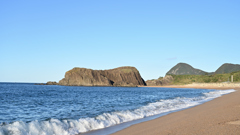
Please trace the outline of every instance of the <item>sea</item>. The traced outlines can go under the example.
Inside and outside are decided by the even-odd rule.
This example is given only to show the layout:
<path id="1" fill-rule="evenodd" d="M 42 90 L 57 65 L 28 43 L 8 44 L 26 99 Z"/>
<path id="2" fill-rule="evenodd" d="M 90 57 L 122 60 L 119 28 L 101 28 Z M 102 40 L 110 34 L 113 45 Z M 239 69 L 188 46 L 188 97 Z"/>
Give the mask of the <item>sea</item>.
<path id="1" fill-rule="evenodd" d="M 0 83 L 0 135 L 68 135 L 85 134 L 110 134 L 134 124 L 147 120 L 162 116 L 167 114 L 173 112 L 198 105 L 234 91 L 235 90 L 217 90 L 201 89 L 179 88 L 164 88 L 142 87 L 94 87 L 72 86 L 44 85 L 36 85 L 32 83 Z"/>

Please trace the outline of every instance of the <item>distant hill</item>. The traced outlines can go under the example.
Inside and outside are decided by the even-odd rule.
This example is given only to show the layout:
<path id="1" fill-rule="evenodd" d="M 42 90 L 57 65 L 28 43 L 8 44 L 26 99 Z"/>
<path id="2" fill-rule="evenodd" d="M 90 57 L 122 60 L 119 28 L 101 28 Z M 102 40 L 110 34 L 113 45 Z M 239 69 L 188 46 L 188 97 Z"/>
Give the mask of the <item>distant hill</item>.
<path id="1" fill-rule="evenodd" d="M 146 82 L 148 86 L 153 86 L 172 85 L 178 85 L 196 83 L 216 83 L 229 82 L 232 74 L 233 76 L 233 82 L 240 82 L 240 66 L 239 64 L 235 64 L 225 63 L 214 72 L 206 72 L 199 69 L 196 69 L 191 66 L 191 65 L 184 63 L 179 63 L 176 65 L 167 72 L 165 77 L 164 77 L 157 79 L 147 80 Z"/>
<path id="2" fill-rule="evenodd" d="M 191 65 L 184 63 L 179 63 L 172 68 L 165 74 L 170 75 L 203 75 L 208 74 L 207 72 L 197 69 L 193 68 Z"/>
<path id="3" fill-rule="evenodd" d="M 202 75 L 209 74 L 207 75 L 218 74 L 231 73 L 233 72 L 240 71 L 240 65 L 238 64 L 236 64 L 226 63 L 221 66 L 214 72 L 206 72 L 199 69 L 196 69 L 191 66 L 191 65 L 184 63 L 179 63 L 172 68 L 165 74 L 170 75 Z"/>
<path id="4" fill-rule="evenodd" d="M 226 63 L 224 64 L 218 68 L 215 72 L 215 74 L 220 74 L 229 73 L 237 71 L 240 71 L 240 65 L 238 64 L 234 64 Z"/>

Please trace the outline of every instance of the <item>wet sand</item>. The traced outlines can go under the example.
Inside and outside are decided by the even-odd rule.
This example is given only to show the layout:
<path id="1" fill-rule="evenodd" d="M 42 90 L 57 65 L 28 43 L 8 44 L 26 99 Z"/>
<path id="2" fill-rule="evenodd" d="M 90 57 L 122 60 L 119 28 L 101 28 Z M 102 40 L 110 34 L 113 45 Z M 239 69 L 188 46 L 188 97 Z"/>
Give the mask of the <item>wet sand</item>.
<path id="1" fill-rule="evenodd" d="M 237 91 L 215 99 L 198 106 L 187 109 L 169 114 L 156 119 L 133 125 L 127 128 L 117 132 L 112 135 L 240 135 L 240 87 L 215 87 L 183 86 L 165 86 L 163 87 L 186 88 L 190 88 L 221 89 L 234 89 Z"/>

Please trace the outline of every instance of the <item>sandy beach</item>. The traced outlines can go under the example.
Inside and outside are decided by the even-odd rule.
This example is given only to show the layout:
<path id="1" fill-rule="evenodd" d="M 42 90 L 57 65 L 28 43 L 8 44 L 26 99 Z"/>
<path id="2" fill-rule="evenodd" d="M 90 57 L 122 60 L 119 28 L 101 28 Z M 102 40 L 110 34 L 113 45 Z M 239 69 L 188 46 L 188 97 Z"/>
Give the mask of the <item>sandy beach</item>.
<path id="1" fill-rule="evenodd" d="M 239 135 L 240 133 L 240 87 L 217 86 L 201 85 L 175 86 L 165 86 L 163 87 L 184 88 L 192 88 L 219 89 L 223 90 L 224 89 L 234 89 L 237 91 L 215 99 L 198 106 L 187 109 L 169 114 L 159 118 L 141 123 L 134 125 L 122 130 L 115 133 L 112 135 L 191 135 Z"/>

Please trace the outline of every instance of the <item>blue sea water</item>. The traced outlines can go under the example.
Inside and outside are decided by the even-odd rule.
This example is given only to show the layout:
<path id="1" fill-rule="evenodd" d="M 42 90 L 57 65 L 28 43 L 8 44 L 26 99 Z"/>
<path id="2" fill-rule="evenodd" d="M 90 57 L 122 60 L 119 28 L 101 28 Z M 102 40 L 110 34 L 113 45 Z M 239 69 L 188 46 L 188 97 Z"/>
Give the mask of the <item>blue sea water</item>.
<path id="1" fill-rule="evenodd" d="M 66 86 L 44 85 L 36 85 L 29 83 L 0 83 L 0 135 L 10 134 L 17 135 L 50 135 L 54 134 L 65 135 L 72 135 L 104 128 L 131 121 L 165 113 L 182 109 L 197 105 L 233 91 L 235 90 L 228 90 L 224 91 L 218 90 L 196 89 L 158 88 L 136 87 L 88 87 Z"/>

